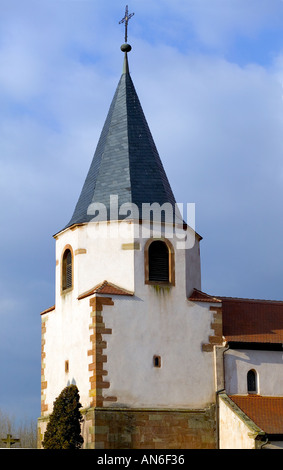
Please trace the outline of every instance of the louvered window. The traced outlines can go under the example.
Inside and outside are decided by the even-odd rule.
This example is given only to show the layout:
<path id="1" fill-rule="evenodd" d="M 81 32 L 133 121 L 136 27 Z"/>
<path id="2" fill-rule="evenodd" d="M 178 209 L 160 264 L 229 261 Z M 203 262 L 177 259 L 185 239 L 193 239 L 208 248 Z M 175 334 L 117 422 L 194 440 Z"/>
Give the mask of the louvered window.
<path id="1" fill-rule="evenodd" d="M 256 372 L 253 370 L 249 370 L 247 376 L 247 383 L 248 393 L 257 393 L 257 379 Z"/>
<path id="2" fill-rule="evenodd" d="M 70 250 L 66 249 L 63 256 L 62 278 L 62 289 L 64 290 L 68 289 L 72 287 L 72 254 Z"/>
<path id="3" fill-rule="evenodd" d="M 149 281 L 162 282 L 169 282 L 169 251 L 167 246 L 165 242 L 157 240 L 159 241 L 154 241 L 150 244 L 148 252 L 149 274 Z"/>

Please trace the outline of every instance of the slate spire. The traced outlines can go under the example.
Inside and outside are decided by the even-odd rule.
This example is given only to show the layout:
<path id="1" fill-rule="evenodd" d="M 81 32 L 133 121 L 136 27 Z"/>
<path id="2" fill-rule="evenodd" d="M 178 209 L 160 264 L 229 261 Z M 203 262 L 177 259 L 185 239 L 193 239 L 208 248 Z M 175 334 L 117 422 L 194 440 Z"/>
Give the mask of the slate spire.
<path id="1" fill-rule="evenodd" d="M 124 54 L 124 60 L 123 71 L 114 96 L 84 184 L 72 217 L 65 228 L 75 224 L 86 223 L 92 221 L 96 213 L 93 209 L 96 203 L 103 204 L 107 209 L 107 220 L 113 219 L 117 220 L 117 216 L 111 216 L 110 201 L 113 196 L 118 200 L 118 211 L 123 203 L 133 203 L 137 206 L 139 213 L 139 218 L 142 219 L 142 203 L 157 203 L 161 205 L 169 202 L 175 209 L 175 199 L 162 164 L 129 72 L 128 55 L 131 49 L 130 44 L 122 44 L 121 49 Z M 118 219 L 124 219 L 128 215 L 118 214 Z"/>

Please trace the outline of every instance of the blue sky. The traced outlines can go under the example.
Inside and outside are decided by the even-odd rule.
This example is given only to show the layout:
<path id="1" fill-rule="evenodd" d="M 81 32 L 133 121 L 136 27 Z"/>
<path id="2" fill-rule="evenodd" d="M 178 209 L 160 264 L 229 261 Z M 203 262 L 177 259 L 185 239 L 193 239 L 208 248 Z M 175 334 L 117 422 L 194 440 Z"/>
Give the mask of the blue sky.
<path id="1" fill-rule="evenodd" d="M 177 201 L 184 203 L 196 202 L 196 229 L 203 237 L 201 244 L 202 270 L 202 289 L 210 294 L 283 300 L 283 226 L 282 211 L 283 189 L 283 107 L 282 94 L 283 72 L 283 1 L 274 0 L 132 0 L 128 10 L 136 14 L 129 24 L 129 41 L 133 49 L 129 56 L 131 74 Z M 70 219 L 91 161 L 108 110 L 122 71 L 123 56 L 119 47 L 124 41 L 124 31 L 119 22 L 124 15 L 126 2 L 112 0 L 0 0 L 0 203 L 2 220 L 0 278 L 0 409 L 20 417 L 36 418 L 40 413 L 40 312 L 54 304 L 55 245 L 53 237 Z"/>

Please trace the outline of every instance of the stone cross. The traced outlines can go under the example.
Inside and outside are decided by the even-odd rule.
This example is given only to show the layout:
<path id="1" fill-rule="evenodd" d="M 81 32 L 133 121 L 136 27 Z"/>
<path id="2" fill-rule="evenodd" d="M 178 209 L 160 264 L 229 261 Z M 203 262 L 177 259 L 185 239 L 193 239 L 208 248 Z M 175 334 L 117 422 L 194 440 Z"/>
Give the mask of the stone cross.
<path id="1" fill-rule="evenodd" d="M 125 14 L 124 18 L 118 23 L 120 24 L 125 23 L 125 43 L 127 43 L 127 38 L 128 34 L 127 33 L 128 27 L 128 23 L 130 19 L 131 19 L 134 14 L 134 13 L 129 14 L 128 11 L 128 4 L 126 7 Z"/>
<path id="2" fill-rule="evenodd" d="M 1 439 L 3 443 L 5 443 L 7 448 L 11 448 L 11 446 L 17 442 L 20 442 L 20 439 L 18 439 L 12 438 L 12 435 L 11 434 L 7 434 L 7 438 Z"/>

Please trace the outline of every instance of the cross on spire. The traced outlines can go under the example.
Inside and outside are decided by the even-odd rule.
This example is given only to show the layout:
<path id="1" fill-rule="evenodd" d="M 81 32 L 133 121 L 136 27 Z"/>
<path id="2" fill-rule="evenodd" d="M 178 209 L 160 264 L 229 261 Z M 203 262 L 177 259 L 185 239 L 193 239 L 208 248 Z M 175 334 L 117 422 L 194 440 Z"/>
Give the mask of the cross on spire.
<path id="1" fill-rule="evenodd" d="M 131 19 L 133 15 L 134 17 L 134 13 L 129 14 L 128 11 L 128 4 L 126 7 L 125 14 L 124 18 L 118 23 L 120 24 L 125 23 L 125 43 L 127 43 L 127 39 L 128 33 L 127 34 L 128 28 L 128 23 L 130 19 Z"/>

